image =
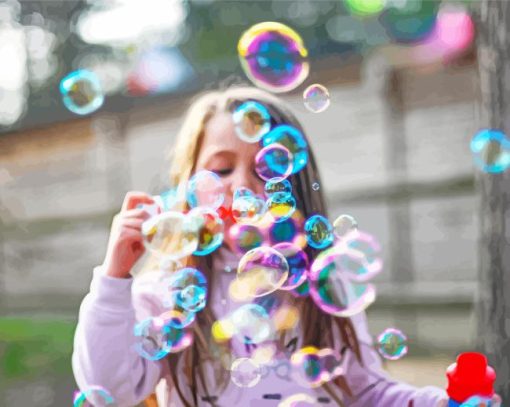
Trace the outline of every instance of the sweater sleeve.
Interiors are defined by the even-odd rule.
[[[368,331],[365,314],[361,313],[352,319],[359,337],[362,363],[357,360],[354,354],[350,353],[346,358],[348,383],[352,391],[353,396],[348,404],[349,407],[373,406],[382,407],[409,407],[412,400],[412,407],[437,407],[441,401],[448,399],[445,391],[436,387],[431,386],[419,388],[391,379],[383,369],[380,357],[374,348]]]
[[[82,302],[79,314],[79,319],[75,334],[72,361],[73,372],[77,383],[81,391],[85,391],[93,386],[100,386],[110,393],[119,407],[135,406],[152,393],[162,374],[161,361],[150,361],[143,358],[134,350],[135,339],[133,329],[136,319],[131,292],[132,278],[127,279],[113,278],[105,275],[101,267],[95,267],[90,290]],[[143,300],[136,305],[143,310]],[[150,310],[145,312],[150,315]]]

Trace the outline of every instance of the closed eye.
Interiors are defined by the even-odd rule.
[[[221,177],[227,176],[231,174],[233,170],[230,168],[223,168],[221,169],[211,170],[215,173]]]

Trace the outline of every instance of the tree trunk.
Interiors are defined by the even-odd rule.
[[[479,173],[478,180],[481,193],[481,225],[479,279],[479,300],[477,304],[478,330],[478,343],[480,350],[488,356],[491,365],[496,369],[497,375],[496,390],[503,398],[503,405],[509,405],[510,401],[510,171],[500,174]],[[510,2],[499,0],[482,0],[480,6],[478,49],[478,56],[481,87],[481,116],[480,127],[501,129],[505,134],[510,135]]]

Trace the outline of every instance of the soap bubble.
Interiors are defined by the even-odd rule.
[[[382,271],[383,267],[383,261],[381,255],[381,248],[379,243],[374,236],[362,231],[355,229],[345,235],[339,245],[342,246],[349,252],[355,251],[361,254],[365,259],[367,263],[366,267],[363,268],[363,274],[361,271],[357,273],[357,281],[366,281]]]
[[[334,241],[333,229],[329,221],[324,216],[320,215],[312,215],[306,222],[304,228],[308,245],[316,249],[323,249],[329,246]]]
[[[347,250],[335,246],[320,253],[311,265],[308,275],[310,286],[310,295],[318,307],[329,314],[342,317],[350,317],[364,310],[375,301],[375,289],[373,285],[364,283],[369,272],[367,271],[368,263],[362,253],[354,250]]]
[[[61,80],[59,87],[63,102],[67,109],[76,114],[81,115],[86,115],[95,111],[101,107],[104,101],[104,97],[100,82],[97,76],[91,71],[80,69],[69,74]]]
[[[401,358],[407,354],[408,350],[408,346],[407,337],[400,330],[392,328],[388,328],[379,335],[377,339],[378,350],[381,355],[385,358],[391,360],[397,360]]]
[[[264,147],[266,147],[272,144],[279,144],[285,146],[291,154],[293,162],[292,163],[292,174],[299,172],[308,162],[309,155],[308,154],[308,144],[302,132],[294,127],[286,124],[284,125],[279,125],[274,128],[262,138],[262,143]]]
[[[175,304],[190,312],[195,313],[203,309],[205,306],[207,290],[207,281],[204,275],[197,269],[190,267],[186,267],[176,272],[169,277],[168,282],[168,290],[174,304]]]
[[[186,327],[190,325],[195,321],[196,317],[196,313],[183,308],[175,308],[169,310],[162,313],[159,317],[163,322],[167,326],[175,329],[179,331]]]
[[[268,198],[275,193],[283,193],[290,194],[292,191],[292,186],[290,182],[286,179],[282,180],[278,178],[274,178],[268,180],[265,184],[265,193]]]
[[[296,201],[292,194],[287,193],[283,192],[276,192],[270,196],[266,202],[266,207],[267,211],[272,217],[275,222],[280,222],[289,218],[294,212],[296,208]]]
[[[144,358],[152,361],[159,360],[166,356],[171,351],[173,346],[179,343],[185,335],[183,330],[166,325],[163,319],[158,317],[151,317],[136,324],[134,328],[134,334],[136,338],[135,346],[135,350]]]
[[[501,173],[506,171],[510,165],[510,140],[507,139],[505,134],[500,131],[492,129],[485,129],[476,134],[471,141],[470,146],[475,163],[482,171],[490,173]]]
[[[266,246],[262,246],[251,250],[243,255],[239,263],[237,273],[237,278],[239,282],[248,292],[250,297],[260,297],[268,294],[280,288],[288,278],[289,266],[285,258],[281,253],[274,249]]]
[[[247,358],[238,358],[232,363],[231,368],[231,379],[233,383],[240,387],[253,387],[260,381],[261,377],[260,367],[253,359]]]
[[[337,217],[333,223],[334,231],[337,237],[342,237],[349,232],[358,228],[358,224],[355,218],[350,215],[346,214],[342,214]]]
[[[228,319],[234,329],[233,336],[242,343],[247,344],[258,344],[266,341],[272,338],[274,333],[274,328],[273,323],[265,308],[257,304],[250,303],[241,306],[232,312]]]
[[[285,290],[290,290],[295,288],[302,284],[306,280],[309,263],[307,254],[297,246],[291,243],[285,242],[274,245],[273,248],[282,254],[285,258],[289,266],[289,275],[287,279],[280,289]]]
[[[289,176],[292,172],[293,159],[292,155],[287,148],[280,144],[274,143],[262,148],[255,157],[255,169],[260,178],[266,181],[272,179],[283,180]]]
[[[219,176],[212,172],[205,170],[201,170],[193,175],[188,182],[187,197],[188,204],[192,208],[200,206],[209,207],[216,210],[221,206],[225,198],[225,188]]]
[[[293,370],[293,378],[301,385],[307,387],[317,387],[324,383],[324,374],[323,365],[321,364],[320,357],[318,353],[318,349],[312,346],[308,346],[293,353],[290,359]]]
[[[264,240],[264,236],[261,230],[257,227],[253,225],[245,224],[235,224],[230,227],[229,232],[230,237],[234,246],[235,250],[240,253],[245,253],[257,247],[261,246]]]
[[[494,396],[490,397],[478,396],[478,395],[470,397],[469,399],[460,404],[460,407],[501,407],[501,399],[499,395],[494,394]]]
[[[115,400],[107,390],[100,386],[89,386],[85,391],[76,393],[73,402],[73,407],[102,407],[106,406],[113,407],[117,406]]]
[[[293,213],[290,218],[277,222],[273,222],[268,229],[268,235],[271,245],[283,242],[289,242],[294,244],[302,249],[307,246],[306,238],[304,234],[304,219],[300,211],[296,209]]]
[[[322,85],[318,84],[313,84],[306,88],[303,94],[304,103],[306,108],[310,111],[314,113],[319,113],[325,111],[329,107],[330,103],[330,97],[328,89]]]
[[[253,195],[242,195],[237,197],[236,198],[234,194],[234,199],[232,205],[232,215],[235,220],[239,223],[245,223],[254,224],[259,222],[265,213],[265,204],[264,200],[257,196]]]
[[[287,26],[276,22],[263,22],[253,26],[243,33],[238,44],[238,53],[242,67],[248,78],[257,86],[273,92],[286,92],[296,88],[305,80],[309,72],[309,65],[307,61],[308,53],[300,36],[293,30]]]
[[[384,8],[387,2],[386,0],[344,0],[344,3],[348,11],[349,11],[353,14],[361,16],[367,16],[377,14],[381,12]]]
[[[236,108],[233,114],[233,119],[237,136],[242,140],[249,143],[254,143],[259,141],[271,128],[271,117],[266,107],[260,103],[253,101],[249,101],[242,104]]]
[[[342,358],[339,352],[333,349],[329,348],[322,348],[318,352],[320,359],[323,381],[325,382],[330,381],[335,378],[344,374],[345,373],[341,365]]]
[[[290,396],[281,401],[278,405],[278,407],[313,407],[317,406],[317,399],[308,394],[304,393],[298,393]]]
[[[142,224],[142,232],[145,246],[153,253],[161,258],[165,257],[171,260],[177,260],[190,255],[196,250],[199,242],[197,226],[192,217],[189,217],[179,212],[170,211],[151,217]]]
[[[318,191],[320,188],[320,184],[318,182],[314,182],[312,185],[312,189],[315,191]]]
[[[187,216],[193,220],[196,224],[196,227],[198,231],[198,247],[192,254],[199,256],[204,256],[211,253],[221,246],[224,236],[224,223],[216,212],[210,208],[202,207],[197,207],[190,211]]]

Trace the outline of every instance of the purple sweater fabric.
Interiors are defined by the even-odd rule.
[[[80,390],[85,391],[92,386],[100,386],[108,390],[120,407],[136,406],[155,391],[159,407],[178,407],[183,406],[175,390],[167,368],[168,360],[150,361],[143,358],[134,350],[135,338],[132,330],[136,322],[152,316],[160,315],[165,309],[158,294],[159,283],[166,274],[162,271],[145,273],[135,278],[119,279],[106,276],[101,267],[95,267],[89,292],[81,304],[78,325],[75,334],[72,362],[74,374]],[[414,407],[434,407],[447,398],[445,391],[435,387],[417,388],[392,380],[383,370],[380,358],[373,348],[364,312],[352,318],[360,342],[363,364],[359,363],[353,353],[348,349],[342,356],[341,363],[348,384],[352,392],[352,397],[336,392],[345,405],[351,407],[407,407],[412,399]],[[278,355],[263,371],[261,380],[252,388],[241,388],[230,382],[222,392],[210,383],[205,391],[200,385],[197,391],[198,406],[212,406],[210,400],[214,400],[214,405],[221,407],[237,406],[242,407],[275,407],[289,396],[299,393],[307,394],[315,400],[314,405],[327,407],[338,405],[323,388],[304,388],[289,376],[290,368],[287,356]],[[237,258],[224,249],[214,264],[216,289],[208,300],[218,318],[240,305],[233,302],[226,293],[226,288],[236,273],[224,271],[227,266],[235,271]],[[231,348],[236,357],[250,356],[250,350],[240,344]],[[214,372],[211,366],[205,365],[207,381],[213,383]],[[193,400],[188,386],[180,386],[189,400]],[[296,350],[307,344],[300,343],[298,332],[294,344]]]

